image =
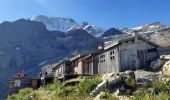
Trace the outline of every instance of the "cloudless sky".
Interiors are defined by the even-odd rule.
[[[34,16],[41,15],[45,15],[51,17],[61,17],[72,18],[79,23],[83,21],[86,21],[92,24],[106,28],[115,27],[128,27],[130,28],[153,22],[158,21],[162,22],[163,24],[170,25],[170,0],[0,0],[0,22],[5,21],[14,21],[21,18],[31,18]]]

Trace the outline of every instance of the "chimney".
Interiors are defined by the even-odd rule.
[[[134,37],[138,35],[138,31],[134,30],[132,34],[133,37],[134,35]]]
[[[98,49],[101,50],[105,49],[104,48],[104,44],[103,43],[99,45],[98,44]]]
[[[133,35],[132,33],[133,37],[135,37],[135,41],[137,44],[138,40],[138,31],[133,31]]]

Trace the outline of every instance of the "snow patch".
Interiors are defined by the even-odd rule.
[[[41,66],[47,63],[47,60],[44,61],[38,64],[40,66]]]
[[[112,41],[107,41],[103,43],[105,43],[106,44],[114,42]]]
[[[16,50],[20,51],[18,50],[22,49],[20,47],[16,47]]]
[[[156,25],[152,25],[148,27],[151,28],[159,28],[159,25],[155,26]]]
[[[143,26],[139,26],[139,27],[132,28],[132,29],[137,30],[139,30],[143,28]]]

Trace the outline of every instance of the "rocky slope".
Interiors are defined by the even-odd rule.
[[[2,92],[1,90],[0,94],[2,94],[6,93],[7,89],[7,83],[6,85],[9,76],[13,73],[17,73],[21,68],[25,69],[26,73],[32,73],[37,74],[41,67],[46,64],[49,63],[56,62],[56,61],[65,57],[68,57],[75,54],[79,52],[95,49],[100,42],[100,40],[91,35],[84,30],[81,29],[75,30],[70,31],[66,33],[58,31],[51,31],[47,30],[45,25],[43,23],[22,19],[21,19],[14,22],[4,22],[0,24],[0,36],[1,34],[0,41],[0,71],[1,69],[0,78],[0,84],[3,84],[4,87],[1,87]]]
[[[133,31],[138,31],[139,33],[140,34],[144,37],[158,44],[163,47],[168,47],[169,49],[170,43],[169,45],[170,41],[170,27],[163,24],[159,22],[154,22],[154,23],[143,25],[145,26],[140,26],[135,28],[129,29],[125,28],[127,29],[121,29],[122,32],[129,34],[133,33]]]
[[[121,30],[113,28],[111,28],[109,29],[103,33],[101,37],[107,37],[112,36],[121,35],[125,33],[121,31]]]

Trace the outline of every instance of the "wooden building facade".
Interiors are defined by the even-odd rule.
[[[96,51],[91,52],[84,54],[80,54],[74,57],[69,59],[69,60],[62,61],[56,64],[52,65],[52,72],[55,72],[55,76],[61,75],[64,74],[76,74],[87,75],[91,75],[98,74],[98,54],[101,52],[98,50]]]
[[[158,51],[158,49],[160,46],[148,40],[137,34],[135,34],[132,36],[127,38],[121,39],[117,41],[113,41],[108,44],[103,44],[105,45],[98,47],[101,49],[95,51],[84,54],[80,54],[74,57],[69,59],[70,60],[65,60],[53,65],[52,70],[52,72],[55,72],[55,76],[65,74],[84,74],[88,75],[101,74],[115,72],[119,72],[129,70],[133,70],[145,68],[150,66],[150,63],[155,60],[159,56]]]
[[[99,74],[101,74],[113,72],[118,72],[128,70],[134,70],[150,66],[150,62],[151,62],[157,58],[158,58],[158,50],[157,50],[159,46],[156,44],[136,34],[132,35],[134,36],[128,38],[119,40],[115,42],[113,42],[108,45],[104,45],[103,48],[103,54],[102,52],[99,56],[98,71]]]
[[[98,54],[101,52],[99,51],[95,51],[90,53],[89,54],[82,58],[82,74],[87,74],[91,75],[98,74]]]
[[[61,61],[58,63],[53,65],[52,72],[56,73],[55,74],[55,76],[59,76],[63,74],[73,74],[74,73],[74,69],[71,65],[70,60],[63,60],[65,61]]]
[[[96,50],[98,51],[94,51],[84,54],[80,55],[82,54],[80,54],[70,59],[71,65],[72,66],[74,67],[74,74],[90,75],[98,74],[98,55],[100,52],[100,50]]]
[[[72,58],[70,58],[71,67],[72,65],[74,69],[74,74],[83,74],[83,67],[82,69],[83,63],[83,57],[84,57],[88,54],[80,54]]]

